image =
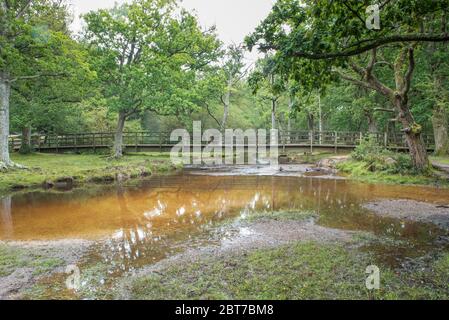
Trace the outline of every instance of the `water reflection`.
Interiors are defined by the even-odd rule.
[[[404,246],[415,251],[427,249],[442,232],[438,228],[427,225],[388,218],[381,218],[360,207],[364,202],[382,198],[400,198],[443,203],[447,201],[448,191],[431,188],[380,186],[352,183],[347,181],[310,178],[247,176],[207,176],[179,175],[152,178],[137,186],[111,186],[96,190],[54,194],[46,193],[32,193],[2,198],[0,204],[0,239],[15,240],[48,240],[74,238],[101,240],[99,249],[93,255],[111,265],[111,272],[127,271],[160,259],[191,246],[216,243],[229,236],[221,228],[211,228],[223,220],[249,215],[255,211],[308,210],[319,214],[318,224],[334,228],[349,230],[363,230],[405,241]]]
[[[11,237],[13,233],[12,211],[11,206],[12,202],[12,198],[10,195],[2,198],[0,198],[0,221],[1,233],[5,235],[7,237]]]

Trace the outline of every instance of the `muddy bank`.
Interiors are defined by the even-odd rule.
[[[364,207],[381,216],[427,223],[431,223],[445,229],[449,229],[449,205],[440,205],[429,203],[410,200],[381,200],[379,201],[371,202],[363,205]]]
[[[31,286],[42,278],[55,273],[62,273],[66,271],[67,266],[74,265],[81,259],[93,243],[85,240],[63,240],[59,241],[41,241],[15,242],[0,241],[0,257],[6,261],[2,263],[0,274],[0,300],[16,299],[21,297],[21,291]]]

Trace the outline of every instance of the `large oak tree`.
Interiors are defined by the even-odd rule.
[[[147,111],[162,115],[176,115],[189,112],[199,106],[201,93],[198,89],[210,64],[218,59],[220,44],[213,29],[201,30],[195,17],[186,11],[178,8],[175,2],[170,0],[136,0],[131,3],[118,6],[110,10],[101,10],[87,14],[84,18],[87,24],[85,39],[91,47],[93,57],[93,64],[101,80],[101,85],[110,110],[118,114],[118,119],[112,156],[117,158],[123,156],[123,133],[126,120],[133,116],[138,116]]]
[[[418,169],[425,170],[429,165],[426,147],[422,138],[422,126],[416,122],[411,110],[409,96],[413,83],[413,77],[416,65],[415,51],[420,45],[448,41],[449,35],[444,26],[449,8],[449,0],[399,0],[395,1],[385,0],[378,3],[381,25],[379,30],[367,28],[367,8],[374,3],[368,0],[346,0],[340,1],[324,0],[320,1],[278,0],[270,14],[245,41],[250,48],[257,46],[262,51],[275,51],[280,64],[298,80],[305,84],[316,83],[323,86],[328,81],[337,79],[336,75],[340,78],[367,89],[375,91],[388,98],[405,134],[414,166]],[[385,71],[380,78],[378,69],[388,65],[392,69],[387,78]],[[384,58],[386,49],[393,51],[395,56],[391,61]]]

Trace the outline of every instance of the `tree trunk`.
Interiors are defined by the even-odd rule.
[[[7,237],[12,235],[13,234],[13,230],[12,209],[11,211],[12,205],[12,199],[11,195],[7,196],[3,197],[5,198],[0,198],[0,231],[1,229],[3,235],[7,236]]]
[[[404,102],[403,98],[398,95],[395,99],[395,106],[399,112],[399,120],[403,126],[403,130],[406,135],[406,139],[410,154],[413,166],[417,169],[421,171],[426,171],[429,167],[429,161],[427,153],[427,149],[424,143],[422,136],[422,127],[418,124],[415,121],[409,107]]]
[[[291,134],[292,126],[292,118],[293,106],[295,102],[293,97],[291,95],[289,98],[288,113],[287,132],[288,138],[287,142],[289,143],[291,142],[291,138],[292,132]]]
[[[439,156],[445,156],[449,154],[449,144],[448,127],[448,123],[447,116],[445,110],[441,106],[437,105],[433,110],[432,120],[435,142],[435,154]]]
[[[10,84],[7,76],[4,72],[0,72],[0,169],[4,169],[13,165],[12,161],[10,160],[9,149],[9,110],[10,88]]]
[[[421,133],[415,133],[409,132],[411,133],[406,133],[407,144],[408,144],[410,150],[410,154],[412,159],[412,162],[415,168],[421,171],[426,171],[429,167],[429,162],[426,148],[424,142],[422,138]]]
[[[116,130],[114,143],[113,150],[113,155],[111,155],[115,158],[119,158],[123,156],[123,132],[125,124],[126,119],[126,115],[124,112],[120,112],[119,114],[117,128]]]
[[[31,143],[31,126],[24,126],[22,130],[21,146],[20,147],[19,153],[24,154],[28,154],[32,152],[33,151]]]
[[[312,113],[308,113],[307,115],[307,119],[308,129],[310,131],[314,131],[314,115]]]
[[[222,121],[221,126],[221,128],[220,128],[223,133],[226,128],[227,122],[229,114],[230,104],[231,90],[230,83],[227,90],[227,91],[223,99],[223,104],[224,108]]]
[[[373,114],[369,113],[371,112],[366,112],[365,114],[367,118],[368,122],[368,129],[369,133],[377,133],[378,130],[376,122],[374,118]]]
[[[273,130],[276,129],[276,100],[274,99],[272,99],[272,112],[271,119],[272,124],[271,126]]]

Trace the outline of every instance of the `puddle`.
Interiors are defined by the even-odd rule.
[[[258,211],[280,211],[284,210],[311,211],[317,214],[316,223],[321,226],[350,231],[365,231],[391,240],[363,248],[374,253],[383,261],[394,266],[399,266],[410,258],[422,256],[433,250],[447,248],[448,232],[432,224],[378,216],[362,206],[368,202],[383,199],[407,199],[426,202],[436,205],[447,205],[449,201],[449,190],[425,187],[372,185],[337,179],[308,177],[250,175],[236,176],[231,174],[219,175],[192,174],[188,172],[180,175],[156,177],[143,181],[137,186],[108,186],[88,191],[76,190],[65,193],[54,193],[36,192],[5,197],[0,200],[0,240],[13,241],[48,241],[74,239],[93,240],[96,244],[85,260],[90,261],[100,261],[107,266],[109,276],[117,276],[153,263],[190,248],[218,244],[234,237],[251,235],[252,230],[245,228],[233,231],[219,226],[225,221],[231,221]]]

